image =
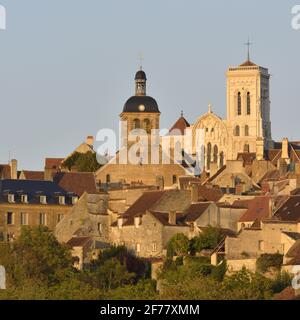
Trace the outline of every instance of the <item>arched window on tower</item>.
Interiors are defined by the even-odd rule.
[[[235,128],[235,136],[240,136],[240,128],[241,127],[237,126]]]
[[[151,133],[151,129],[150,120],[148,119],[144,119],[143,124],[143,128],[147,133]]]
[[[218,149],[217,145],[214,146],[213,157],[213,162],[216,163],[218,162]]]
[[[245,127],[245,136],[249,136],[249,127],[247,124]]]
[[[250,115],[251,113],[251,101],[250,92],[248,92],[247,95],[247,115]]]
[[[242,93],[238,92],[237,99],[237,115],[241,115],[242,113],[242,103],[241,94]]]
[[[140,129],[140,120],[138,119],[134,119],[133,122],[133,129]]]
[[[223,167],[224,165],[224,155],[223,150],[220,154],[220,167]]]
[[[207,148],[207,170],[211,169],[210,168],[211,158],[211,152],[212,150],[211,143],[208,143]]]

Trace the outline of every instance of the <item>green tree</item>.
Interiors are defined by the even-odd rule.
[[[215,228],[211,226],[209,226],[204,229],[202,233],[201,233],[196,237],[191,240],[190,245],[190,250],[193,252],[200,252],[205,249],[214,249],[219,243],[222,239],[223,237],[220,228]]]
[[[94,172],[98,170],[101,166],[98,162],[96,153],[95,153],[91,151],[86,152],[88,153],[83,153],[75,152],[69,157],[64,161],[63,166],[69,170],[70,170],[75,167],[79,172]]]
[[[167,253],[168,257],[171,257],[176,255],[179,256],[184,256],[188,254],[189,250],[189,241],[187,237],[183,234],[180,233],[175,235],[169,240],[167,248]]]

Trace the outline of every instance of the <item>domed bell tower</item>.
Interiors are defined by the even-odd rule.
[[[135,95],[129,98],[126,102],[124,106],[123,111],[120,116],[121,121],[127,121],[127,134],[135,130],[142,129],[146,134],[150,135],[152,129],[159,129],[160,113],[158,105],[155,99],[151,97],[146,95],[146,84],[147,80],[146,73],[141,69],[136,72],[135,79]],[[122,132],[122,137],[124,137],[124,132]]]

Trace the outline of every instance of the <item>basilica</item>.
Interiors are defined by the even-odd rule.
[[[207,113],[201,116],[191,125],[182,114],[165,137],[160,137],[160,145],[167,139],[176,140],[190,132],[192,139],[190,155],[195,156],[197,152],[196,133],[199,128],[204,132],[203,153],[204,170],[209,173],[212,166],[219,169],[226,165],[227,161],[236,160],[241,153],[254,154],[257,160],[262,160],[266,150],[274,148],[274,144],[272,140],[270,114],[270,75],[267,68],[262,67],[252,62],[248,56],[247,60],[238,66],[228,68],[226,75],[227,94],[226,98],[227,104],[227,118],[223,119],[214,113],[211,105],[209,105]],[[96,175],[99,182],[110,183],[114,182],[131,183],[138,181],[147,184],[157,185],[158,180],[163,181],[163,186],[171,186],[177,183],[177,177],[189,174],[186,163],[163,164],[160,156],[159,164],[152,164],[143,158],[139,164],[112,164],[111,162],[100,168]],[[147,77],[142,68],[135,74],[135,95],[127,99],[119,118],[127,123],[128,132],[138,129],[143,129],[149,136],[152,129],[160,129],[160,109],[155,99],[147,95]],[[120,148],[114,159],[119,158],[122,152]],[[149,150],[149,160],[151,155]]]

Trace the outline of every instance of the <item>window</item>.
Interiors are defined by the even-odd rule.
[[[64,218],[64,214],[57,214],[57,223],[58,223]]]
[[[216,163],[218,162],[218,149],[217,145],[214,146],[213,157],[213,162]]]
[[[136,246],[136,250],[138,254],[141,250],[141,246],[140,243],[137,243]]]
[[[249,127],[247,124],[245,127],[245,136],[249,136]]]
[[[242,113],[242,107],[241,94],[242,93],[238,92],[237,101],[237,115],[241,115]]]
[[[264,242],[265,241],[261,240],[259,242],[259,249],[260,251],[264,251]]]
[[[10,203],[14,203],[15,202],[14,198],[14,194],[9,194],[8,197],[8,202]]]
[[[247,95],[247,115],[250,115],[251,113],[251,101],[250,92],[248,92]]]
[[[40,196],[40,203],[43,204],[47,204],[47,197],[45,195],[41,195],[43,196]]]
[[[148,119],[144,119],[143,124],[143,128],[147,133],[151,133],[151,129],[150,120]]]
[[[106,176],[106,182],[107,184],[111,182],[111,179],[109,174],[107,175]]]
[[[157,251],[157,244],[158,243],[154,242],[152,244],[152,251]]]
[[[78,197],[72,197],[72,204],[75,205],[77,203],[78,199]]]
[[[220,154],[220,167],[223,167],[224,165],[224,154],[222,151]]]
[[[28,198],[27,195],[21,195],[21,202],[23,203],[27,203],[28,202]]]
[[[173,174],[172,179],[173,184],[176,184],[177,182],[177,177],[178,176],[174,175]]]
[[[102,233],[102,223],[98,223],[98,227],[97,228],[99,233]]]
[[[134,119],[133,122],[133,129],[140,129],[140,120],[138,119]]]
[[[39,224],[42,225],[46,225],[47,223],[46,218],[46,214],[44,213],[40,213],[39,218]]]
[[[249,153],[250,152],[250,148],[249,144],[245,144],[244,147],[244,152]]]
[[[7,225],[13,225],[14,223],[14,213],[10,212],[7,212]]]
[[[241,127],[237,126],[235,128],[235,136],[240,136],[240,128]]]
[[[211,159],[211,154],[212,148],[211,143],[208,143],[207,148],[207,167],[208,171],[210,169]]]
[[[65,197],[63,196],[59,196],[59,204],[61,205],[65,205]]]
[[[25,213],[22,212],[20,217],[20,221],[21,225],[28,225],[28,215],[29,214]]]

